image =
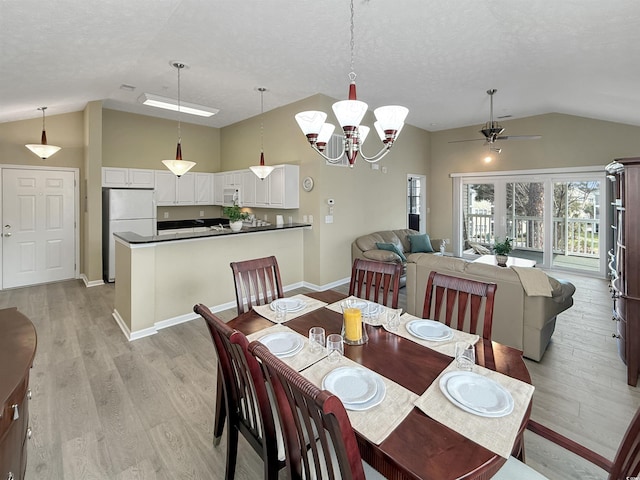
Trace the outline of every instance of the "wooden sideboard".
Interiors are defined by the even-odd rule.
[[[640,213],[640,157],[630,158],[617,159],[606,167],[609,178],[613,183],[613,196],[612,200],[613,218],[612,224],[613,234],[613,247],[609,254],[609,274],[611,278],[610,290],[613,298],[613,319],[618,327],[613,335],[617,338],[619,355],[627,366],[627,384],[637,386],[640,363]]]
[[[0,423],[0,480],[23,479],[25,473],[27,456],[26,451],[26,441],[29,434],[28,420],[29,416],[28,404],[30,396],[29,385],[29,374],[35,354],[37,341],[35,328],[29,319],[14,308],[0,309]]]

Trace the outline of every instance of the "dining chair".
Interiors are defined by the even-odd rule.
[[[236,465],[239,434],[243,435],[248,442],[264,461],[264,479],[277,479],[279,470],[283,468],[285,463],[284,446],[279,424],[274,418],[276,411],[272,406],[261,369],[254,356],[248,352],[248,341],[245,335],[238,331],[230,328],[204,305],[198,303],[193,310],[205,320],[218,357],[219,371],[222,375],[222,385],[224,393],[223,397],[227,421],[227,454],[225,478],[230,480],[234,478]]]
[[[620,444],[613,462],[582,445],[532,420],[528,423],[527,428],[533,432],[553,442],[606,471],[610,480],[623,480],[640,477],[640,407],[636,412]],[[496,475],[492,478],[496,480],[521,479],[525,480],[546,478],[525,464],[511,456]]]
[[[491,340],[491,335],[495,292],[497,287],[495,283],[488,283],[446,275],[431,271],[428,280],[422,317],[440,321],[453,328],[471,333],[478,333],[478,325],[484,297],[484,313],[482,325],[482,339]],[[468,328],[464,327],[468,316]]]
[[[399,263],[381,262],[358,258],[353,262],[349,291],[349,295],[353,295],[359,298],[372,301],[396,309],[398,306],[398,302],[400,283],[400,279],[402,272],[402,265]],[[391,294],[391,304],[388,305],[390,292]]]
[[[278,264],[274,255],[268,257],[260,258],[230,263],[233,274],[236,296],[238,315],[251,310],[253,304],[259,305],[268,304],[275,299],[284,297],[283,289]]]
[[[249,346],[249,351],[260,361],[266,382],[269,386],[275,399],[284,439],[287,462],[287,478],[291,480],[332,479],[357,480],[386,478],[369,465],[362,461],[356,438],[344,406],[338,397],[326,390],[321,390],[270,352],[268,348],[258,341],[253,341]],[[316,438],[310,443],[308,438]]]

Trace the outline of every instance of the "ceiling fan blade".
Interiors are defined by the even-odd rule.
[[[497,140],[532,140],[541,139],[541,135],[510,135],[506,136],[499,136],[495,139]]]
[[[458,140],[452,141],[447,142],[450,143],[459,143],[463,142],[480,141],[486,141],[486,139],[484,138],[477,138],[475,139]]]

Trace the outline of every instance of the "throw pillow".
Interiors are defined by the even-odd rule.
[[[408,236],[409,242],[411,246],[411,253],[417,253],[421,252],[426,253],[430,253],[435,252],[430,241],[430,238],[428,234],[420,234],[418,235],[412,235]]]
[[[483,255],[487,255],[491,254],[491,251],[487,248],[480,244],[472,242],[468,242],[476,254]]]
[[[395,244],[391,243],[384,243],[376,242],[376,247],[380,250],[385,250],[393,252],[397,254],[403,262],[406,262],[406,258],[404,254]]]

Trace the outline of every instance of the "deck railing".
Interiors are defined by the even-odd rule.
[[[552,245],[553,253],[558,254],[586,256],[595,258],[599,257],[599,221],[595,219],[553,218]],[[513,248],[522,250],[543,251],[544,243],[544,226],[543,219],[539,217],[517,216],[513,218],[508,218],[507,225],[508,236],[513,239]],[[491,214],[476,213],[478,214],[467,214],[467,238],[486,245],[494,244],[495,239],[495,232],[493,218]]]

